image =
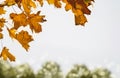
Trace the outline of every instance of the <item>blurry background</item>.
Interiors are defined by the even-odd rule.
[[[5,43],[2,45],[6,45],[10,48],[10,52],[16,56],[16,62],[11,64],[15,64],[29,63],[35,71],[38,70],[45,61],[54,61],[60,64],[62,69],[64,70],[64,72],[68,71],[73,65],[74,64],[85,64],[92,69],[92,68],[97,67],[105,67],[111,70],[114,75],[118,78],[120,77],[120,60],[119,62],[120,54],[120,7],[119,5],[120,1],[118,0],[96,0],[94,4],[90,8],[92,12],[90,16],[86,16],[88,17],[88,23],[85,24],[85,27],[77,26],[75,26],[74,21],[74,17],[71,11],[65,12],[64,8],[60,9],[57,9],[53,6],[49,6],[46,2],[43,7],[44,8],[39,8],[37,9],[41,10],[41,14],[46,15],[47,22],[42,24],[43,31],[39,34],[35,34],[34,36],[35,38],[33,42],[31,42],[29,52],[27,52],[21,47],[17,41],[11,40],[6,39],[1,42]]]

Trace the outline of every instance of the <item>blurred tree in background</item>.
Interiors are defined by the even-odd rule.
[[[111,76],[111,72],[107,69],[100,68],[96,68],[92,73],[92,78],[111,78],[113,77],[109,77]]]
[[[30,64],[21,64],[23,65],[19,65],[14,68],[17,69],[17,78],[35,78],[35,76],[34,72],[30,66],[28,65]]]
[[[67,75],[66,78],[92,78],[92,76],[91,71],[86,67],[88,66],[82,65],[74,65],[74,66]]]
[[[108,69],[104,68],[96,68],[93,70],[87,69],[89,68],[85,65],[81,64],[82,65],[78,64],[74,65],[72,69],[70,69],[70,70],[66,75],[62,73],[61,69],[60,68],[59,64],[58,64],[55,62],[48,62],[44,63],[42,67],[40,68],[42,69],[37,70],[39,71],[35,73],[32,68],[31,68],[29,64],[25,64],[14,66],[12,66],[9,62],[1,60],[0,61],[0,78],[113,78],[111,77],[111,73]]]
[[[10,65],[11,64],[6,61],[0,60],[0,78],[16,78],[17,74],[16,70],[17,72],[17,69],[16,69]]]
[[[51,62],[47,62],[41,67],[43,68],[39,70],[37,74],[37,78],[63,78],[63,77],[60,67],[57,63]]]

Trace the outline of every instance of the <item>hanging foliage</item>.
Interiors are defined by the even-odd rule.
[[[93,4],[91,3],[95,1],[93,0],[3,0],[3,2],[0,2],[0,39],[4,39],[4,35],[2,31],[4,31],[3,28],[8,30],[9,35],[11,38],[12,39],[17,40],[26,51],[28,51],[29,47],[30,47],[29,43],[34,40],[32,34],[37,33],[43,32],[42,31],[42,27],[41,23],[45,22],[46,21],[45,16],[40,14],[41,11],[34,13],[30,10],[34,9],[35,10],[36,8],[41,7],[43,6],[45,1],[47,1],[48,4],[51,5],[55,6],[57,8],[61,8],[64,3],[65,5],[64,7],[66,11],[72,10],[71,11],[74,15],[75,25],[77,25],[84,26],[87,21],[86,15],[90,15],[91,13],[91,12],[88,7]],[[15,61],[15,57],[9,52],[6,46],[1,46],[2,48],[0,56],[2,58],[5,60],[7,60],[7,58],[11,61]],[[12,6],[17,6],[20,11],[21,9],[21,12],[13,11],[15,12],[10,12],[9,15],[10,19],[4,18],[4,16],[7,12],[9,10],[5,10],[5,7],[10,8]],[[29,26],[30,29],[32,33],[30,36],[30,32],[29,34],[28,30],[22,30],[18,32],[18,29],[22,27],[27,27],[25,26]],[[13,23],[13,26],[5,26],[6,22],[7,24],[11,19]],[[39,4],[40,6],[37,5]]]

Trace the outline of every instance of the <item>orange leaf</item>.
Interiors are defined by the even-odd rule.
[[[30,46],[29,47],[29,42],[33,41],[33,39],[31,35],[29,35],[27,31],[23,31],[23,30],[17,34],[16,35],[16,30],[13,28],[9,29],[8,27],[7,29],[9,33],[10,37],[16,39],[22,46],[23,47],[26,49],[27,52],[28,50]]]
[[[86,14],[90,15],[91,11],[88,9],[88,5],[85,4],[84,0],[80,0],[79,2],[78,0],[78,5],[81,5],[81,10],[82,10],[84,14]]]
[[[75,23],[76,25],[80,25],[84,26],[84,25],[87,21],[86,17],[82,14],[83,15],[76,16],[75,14]]]
[[[31,35],[29,35],[27,31],[22,30],[22,31],[17,34],[16,35],[15,39],[19,41],[19,42],[22,46],[23,47],[26,49],[27,52],[28,50],[30,46],[29,47],[29,42],[33,41],[33,39]]]
[[[84,0],[85,4],[88,6],[92,4],[93,1],[94,3],[94,0]]]
[[[35,3],[31,0],[22,0],[22,4],[25,12],[28,14],[30,13],[30,11],[31,7],[36,8],[36,7]]]
[[[4,7],[0,7],[0,15],[3,14],[5,14],[6,11],[2,8]]]
[[[30,14],[28,17],[28,22],[30,26],[30,29],[33,31],[35,31],[35,33],[38,33],[42,31],[41,25],[38,23],[46,21],[44,18],[46,16],[42,15],[40,17],[39,13],[40,15],[40,11],[38,11],[37,14]]]
[[[15,57],[9,52],[9,48],[8,50],[5,46],[2,50],[0,57],[3,57],[4,60],[7,60],[7,58],[11,61],[15,61]]]
[[[3,26],[4,28],[5,19],[4,18],[0,18],[0,31],[1,33]]]
[[[60,8],[61,8],[61,2],[60,1],[62,0],[47,0],[48,4],[53,4],[55,7]]]
[[[1,32],[0,34],[0,39],[4,38],[3,37],[3,34]]]
[[[70,4],[66,4],[65,9],[67,11],[73,8],[72,7]]]
[[[67,11],[71,9],[74,14],[75,18],[75,24],[78,25],[84,25],[87,21],[85,14],[91,15],[90,14],[91,12],[88,8],[89,5],[91,5],[91,2],[94,2],[94,0],[62,0],[65,4],[66,2],[65,10]]]
[[[39,5],[43,6],[43,0],[36,0],[41,4]]]
[[[13,28],[9,29],[8,27],[7,29],[9,33],[9,35],[11,38],[15,38],[16,36],[16,30]]]
[[[27,16],[23,13],[18,14],[14,13],[11,13],[10,16],[11,20],[12,18],[14,23],[14,28],[17,29],[21,26],[26,26],[27,24]]]
[[[15,1],[17,4],[19,8],[21,8],[21,4],[22,0],[15,0]]]
[[[16,3],[15,0],[5,0],[5,5],[10,6],[15,4]]]

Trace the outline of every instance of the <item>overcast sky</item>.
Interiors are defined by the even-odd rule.
[[[95,4],[91,7],[92,12],[90,16],[86,16],[88,17],[88,21],[85,25],[85,27],[77,26],[74,25],[74,17],[71,11],[67,12],[63,9],[57,9],[52,6],[48,6],[46,3],[43,7],[44,8],[38,8],[43,11],[40,13],[46,15],[47,22],[43,23],[42,26],[43,30],[44,31],[39,34],[34,35],[35,38],[33,42],[31,42],[30,47],[31,45],[29,52],[26,52],[19,44],[19,43],[13,40],[8,43],[8,39],[2,41],[5,43],[3,44],[8,46],[12,49],[9,50],[16,56],[16,63],[23,63],[27,62],[31,64],[32,65],[34,69],[36,69],[40,68],[42,64],[46,61],[53,61],[58,62],[65,71],[68,71],[73,65],[77,63],[81,64],[85,64],[92,68],[92,67],[96,67],[101,66],[109,68],[117,77],[116,78],[120,77],[119,73],[120,73],[120,23],[120,1],[118,0],[95,0]]]

